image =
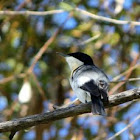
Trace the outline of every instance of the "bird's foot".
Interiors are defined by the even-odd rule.
[[[56,110],[62,108],[60,106],[54,105],[53,104],[53,109]]]

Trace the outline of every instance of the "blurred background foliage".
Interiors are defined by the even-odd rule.
[[[59,33],[35,66],[33,70],[34,74],[18,78],[19,73],[25,73],[33,62],[35,56],[39,51],[43,45],[56,31],[66,19],[70,12],[64,12],[62,13],[45,16],[25,16],[21,15],[5,16],[0,16],[0,122],[4,121],[52,110],[52,104],[60,105],[64,103],[67,103],[76,98],[70,87],[68,79],[70,72],[64,59],[57,55],[56,52],[60,52],[67,53],[79,51],[89,54],[93,58],[94,62],[98,67],[102,68],[111,80],[115,77],[140,63],[139,54],[140,56],[140,26],[134,26],[129,24],[119,25],[92,19],[78,12],[73,12],[73,14],[64,25],[62,30]],[[108,117],[104,118],[95,116],[91,114],[86,114],[54,122],[46,125],[42,125],[18,132],[13,139],[17,140],[34,140],[32,139],[41,140],[92,140],[90,139],[101,140],[108,138],[125,127],[128,124],[140,113],[140,104],[139,100],[134,102],[130,102],[107,110]],[[136,21],[140,21],[140,0],[101,0],[97,1],[89,0],[65,0],[63,4],[61,0],[54,1],[56,0],[12,0],[0,0],[0,10],[27,11],[25,10],[40,11],[46,11],[60,9],[70,10],[74,7],[78,7],[87,11],[98,15],[121,20]],[[129,129],[128,129],[115,139],[119,140],[140,140],[140,119]],[[112,84],[110,86],[111,94],[139,87],[140,83],[139,81],[125,83],[119,86],[118,83]],[[140,68],[137,67],[119,79],[127,79],[131,77],[140,77]],[[98,38],[83,45],[82,42],[95,36],[99,34]],[[6,140],[9,133],[0,134],[0,139]],[[13,76],[16,76],[10,80],[5,81],[5,78]],[[22,101],[22,98],[27,97],[29,93],[30,95],[26,101]],[[31,88],[31,92],[26,90]],[[112,90],[115,86],[116,90]],[[19,93],[23,94],[19,97]]]

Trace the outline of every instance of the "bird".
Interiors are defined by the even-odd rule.
[[[104,107],[103,102],[109,102],[108,97],[109,80],[106,74],[99,68],[95,65],[92,59],[89,55],[86,54],[81,52],[77,52],[66,54],[65,54],[58,52],[58,54],[64,57],[67,62],[69,66],[71,71],[70,80],[70,84],[73,90],[77,97],[82,103],[86,103],[91,101],[92,104],[91,111],[94,114],[92,115],[97,115],[106,116],[106,113]]]

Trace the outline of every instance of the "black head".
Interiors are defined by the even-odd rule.
[[[75,58],[76,58],[81,61],[84,62],[85,65],[94,65],[93,61],[89,55],[79,52],[74,52],[76,53],[71,53],[67,55],[72,56]]]

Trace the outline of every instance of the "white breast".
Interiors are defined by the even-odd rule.
[[[79,67],[79,66],[83,65],[83,62],[71,56],[70,57],[66,57],[66,60],[69,65],[69,66],[71,70],[72,71]]]

